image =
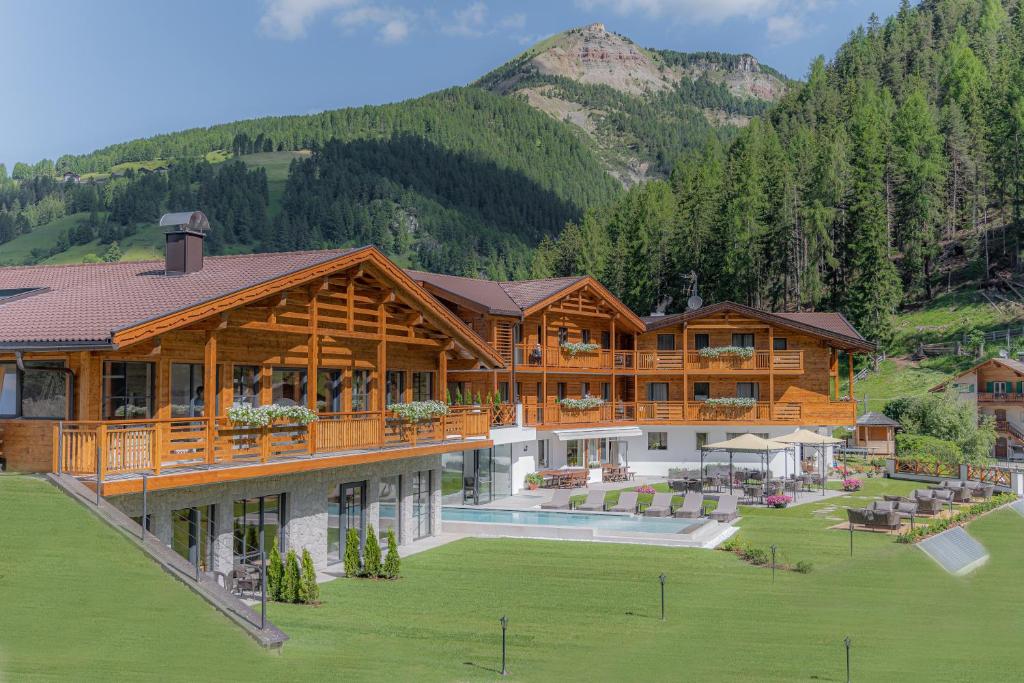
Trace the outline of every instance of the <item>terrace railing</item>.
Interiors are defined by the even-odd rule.
[[[260,463],[288,457],[331,454],[388,447],[415,446],[422,443],[487,436],[491,425],[491,407],[451,407],[451,413],[412,423],[388,412],[325,413],[307,425],[284,422],[258,427],[234,424],[225,417],[83,422],[64,422],[54,426],[53,470],[76,475],[96,475],[101,479],[107,476],[145,472],[160,474],[164,469],[238,462]]]

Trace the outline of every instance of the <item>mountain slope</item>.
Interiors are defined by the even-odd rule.
[[[716,53],[689,53],[641,48],[627,38],[607,31],[603,24],[594,24],[552,36],[481,78],[475,85],[503,95],[519,97],[556,119],[573,124],[597,142],[610,172],[628,185],[652,176],[666,176],[681,153],[699,147],[709,135],[717,134],[728,140],[736,126],[743,126],[786,92],[788,83],[774,70],[761,66],[753,56]]]

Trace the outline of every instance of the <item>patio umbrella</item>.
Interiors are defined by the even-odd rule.
[[[789,450],[790,445],[773,440],[764,439],[754,434],[746,433],[728,440],[704,445],[701,450],[701,466],[703,470],[704,451],[729,451],[730,479],[730,493],[733,493],[733,456],[734,452],[749,453],[757,453],[765,458],[765,463],[772,453]]]
[[[792,433],[778,437],[774,440],[780,442],[794,445],[809,446],[814,446],[819,456],[820,463],[821,485],[822,496],[824,495],[825,489],[824,454],[823,447],[827,445],[832,445],[842,443],[842,440],[830,436],[822,435],[804,428],[801,428]]]

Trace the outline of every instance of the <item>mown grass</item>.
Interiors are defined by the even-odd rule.
[[[779,572],[773,585],[770,570],[749,565],[726,552],[624,545],[469,538],[405,559],[400,581],[339,580],[323,585],[320,607],[272,605],[270,617],[292,637],[279,658],[260,651],[232,626],[130,548],[129,544],[43,483],[22,477],[2,477],[0,496],[7,504],[0,525],[6,551],[0,555],[0,678],[196,680],[217,677],[229,680],[343,678],[351,680],[495,680],[500,663],[500,615],[509,616],[508,666],[514,680],[717,680],[744,681],[845,680],[843,636],[851,636],[854,680],[1019,681],[1012,655],[1024,630],[1024,614],[1013,606],[1012,591],[1024,559],[1024,521],[1014,511],[997,511],[970,524],[970,531],[990,549],[992,560],[966,579],[949,576],[914,546],[898,545],[889,534],[857,533],[854,557],[849,556],[847,533],[828,529],[842,514],[835,507],[914,486],[906,481],[870,480],[856,499],[841,498],[784,510],[743,508],[740,539],[763,546],[776,542],[782,561],[812,561],[812,573]],[[666,572],[667,621],[660,621],[658,575]]]

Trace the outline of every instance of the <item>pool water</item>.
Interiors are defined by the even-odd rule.
[[[628,515],[526,510],[524,511],[459,507],[443,507],[442,512],[442,520],[456,522],[473,522],[491,524],[506,524],[573,527],[583,527],[595,529],[669,534],[684,532],[702,520],[695,520],[671,518],[658,518]]]

